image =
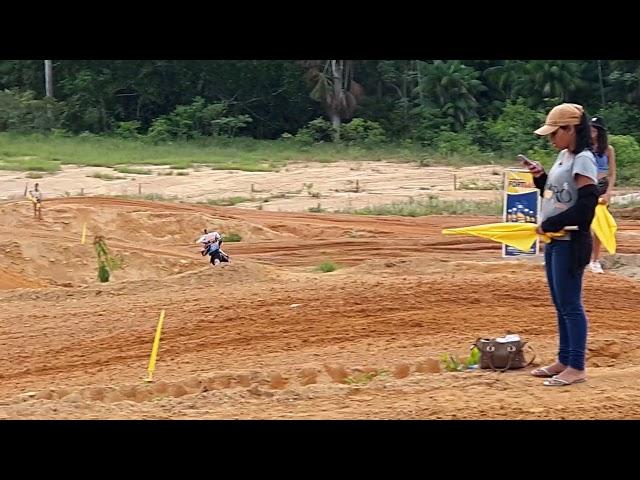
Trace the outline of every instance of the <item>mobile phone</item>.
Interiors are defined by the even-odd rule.
[[[525,166],[534,165],[532,161],[528,159],[525,155],[520,154],[518,155],[517,156],[518,160],[520,160]]]

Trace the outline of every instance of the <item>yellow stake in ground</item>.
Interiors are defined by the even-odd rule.
[[[159,346],[160,338],[161,333],[165,314],[165,310],[161,310],[153,345],[148,367],[148,378],[144,379],[147,383],[153,381],[153,375],[155,368],[157,354]]]
[[[85,244],[87,230],[87,226],[86,221],[83,226],[83,228],[81,240],[81,244]]]

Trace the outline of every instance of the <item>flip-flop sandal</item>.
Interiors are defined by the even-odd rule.
[[[561,379],[554,376],[554,377],[544,381],[543,384],[546,386],[568,386],[573,384],[585,382],[587,378],[583,378],[577,379],[573,381],[572,382]]]
[[[550,371],[549,371],[548,367],[542,367],[531,371],[530,374],[535,377],[542,378],[549,378],[554,377],[554,376],[559,374],[561,372],[556,372],[554,373]],[[537,372],[543,372],[541,373],[535,373]]]

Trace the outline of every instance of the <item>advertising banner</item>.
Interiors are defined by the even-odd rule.
[[[528,170],[518,169],[506,169],[505,174],[504,203],[503,212],[503,222],[537,223],[540,204],[539,192],[534,183],[532,174]],[[503,245],[502,253],[504,257],[535,255],[539,253],[539,242],[537,239],[528,251],[522,251],[510,246]]]

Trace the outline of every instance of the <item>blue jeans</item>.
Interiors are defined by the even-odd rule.
[[[582,303],[582,283],[584,268],[571,272],[572,246],[571,241],[555,240],[545,246],[545,267],[551,296],[557,312],[559,336],[559,344],[558,361],[564,365],[580,370],[584,370],[587,330],[587,318]]]

